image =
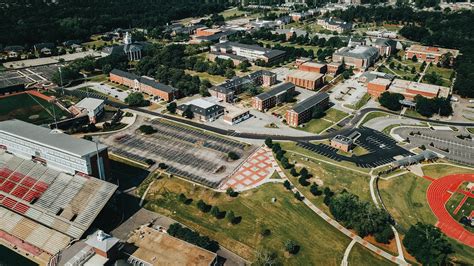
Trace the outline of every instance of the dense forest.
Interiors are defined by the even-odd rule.
[[[445,10],[441,12],[414,11],[410,7],[400,6],[395,8],[389,7],[366,8],[362,7],[350,8],[345,11],[339,11],[333,14],[347,21],[366,22],[375,22],[379,23],[386,22],[403,24],[400,34],[411,40],[421,42],[422,44],[459,49],[461,54],[456,61],[455,67],[457,74],[454,87],[455,92],[464,97],[469,97],[474,98],[474,26],[474,11],[462,11],[454,12],[450,10]]]
[[[218,3],[223,1],[197,0],[83,0],[58,0],[56,4],[41,0],[8,0],[0,2],[0,45],[30,45],[40,42],[58,42],[75,39],[86,40],[91,34],[104,32],[117,28],[139,27],[149,29],[164,25],[172,20],[188,17],[194,17],[222,11],[227,5]]]

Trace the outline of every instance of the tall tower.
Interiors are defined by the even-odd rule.
[[[124,44],[127,45],[132,44],[132,37],[130,33],[128,32],[126,32],[124,39]]]

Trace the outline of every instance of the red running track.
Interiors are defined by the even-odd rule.
[[[472,247],[474,247],[474,234],[467,230],[452,217],[446,209],[445,205],[451,196],[453,191],[457,191],[459,185],[466,181],[474,182],[474,174],[457,174],[455,175],[449,175],[432,181],[427,191],[427,198],[431,209],[438,219],[438,223],[436,225],[439,229],[449,237],[457,240],[462,243]]]

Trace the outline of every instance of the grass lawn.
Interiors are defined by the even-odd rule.
[[[230,17],[239,17],[243,16],[248,12],[238,10],[237,8],[233,8],[224,11],[220,13],[218,13],[224,17],[224,19],[228,19]]]
[[[371,95],[367,93],[365,93],[363,97],[354,105],[347,105],[346,107],[356,110],[358,110],[367,104],[367,102],[371,99]]]
[[[447,175],[456,174],[469,173],[473,173],[474,169],[470,168],[466,168],[454,166],[453,165],[441,164],[436,164],[432,165],[427,165],[422,167],[424,174],[432,178],[439,178]]]
[[[423,116],[414,110],[412,109],[407,109],[405,113],[405,115],[406,115],[417,118],[427,118]]]
[[[342,111],[338,110],[334,108],[329,108],[326,112],[324,117],[319,119],[313,119],[303,125],[305,126],[297,129],[301,129],[305,131],[318,134],[322,132],[326,129],[342,119],[348,115],[348,114]]]
[[[346,247],[350,240],[320,218],[302,203],[296,200],[292,194],[284,188],[282,184],[267,184],[254,190],[242,193],[236,198],[230,198],[224,193],[214,192],[203,187],[193,185],[183,180],[176,178],[163,178],[155,182],[147,195],[147,208],[171,217],[188,226],[202,234],[218,241],[221,245],[230,249],[239,255],[251,261],[255,259],[255,250],[262,249],[275,251],[280,262],[285,265],[314,265],[318,264],[331,265],[339,265]],[[209,213],[203,213],[195,206],[199,198],[207,203],[218,207],[222,211],[232,210],[236,216],[242,216],[240,224],[232,225],[225,219],[216,219]],[[299,253],[293,256],[284,255],[284,242],[291,239],[301,246]],[[194,199],[190,205],[186,205],[178,201],[179,193],[183,193],[189,198]],[[259,233],[264,229],[270,229],[271,236],[263,237]],[[276,198],[276,202],[272,204],[272,198]]]
[[[318,47],[320,46],[306,45],[300,45],[295,43],[287,42],[277,42],[264,40],[260,40],[258,41],[266,45],[267,44],[269,44],[273,46],[277,44],[280,44],[281,46],[285,46],[297,48],[303,48],[307,50],[313,50],[313,51],[316,56],[317,51],[322,48]]]
[[[108,80],[108,76],[104,74],[100,74],[98,75],[97,75],[89,77],[90,81],[97,82],[103,82]]]
[[[467,128],[468,132],[471,132],[469,133],[474,134],[474,128]]]
[[[57,120],[71,116],[69,113],[59,107],[40,98],[25,93],[2,98],[0,98],[0,121],[12,119],[17,119],[36,124],[45,124],[54,122],[54,114],[55,112]]]
[[[193,76],[198,76],[201,80],[206,79],[210,81],[213,85],[216,85],[224,82],[226,79],[225,77],[216,75],[212,75],[205,72],[198,72],[190,70],[185,70],[185,73],[190,75]]]
[[[450,198],[446,204],[446,208],[455,220],[459,221],[462,217],[468,215],[473,211],[474,211],[474,198],[472,198],[468,197],[462,206],[455,215],[454,212],[457,207],[464,197],[464,194],[458,193],[454,193]],[[472,232],[474,232],[474,229],[467,227],[466,228]]]
[[[318,158],[318,155],[297,146],[293,143],[280,143],[283,149],[287,151],[287,156],[290,162],[292,163],[296,162],[296,166],[297,170],[305,166],[312,175],[313,173],[314,179],[310,182],[316,182],[329,187],[335,191],[345,189],[357,195],[362,199],[368,201],[370,200],[369,182],[370,178],[368,174],[360,173],[328,163],[330,159],[323,157],[324,162],[310,158]],[[359,170],[356,166],[348,162],[338,162],[338,165],[349,167],[352,169]],[[309,154],[311,157],[308,157],[293,153],[292,150],[302,154]],[[305,191],[309,192],[309,187],[302,188],[302,191]],[[292,175],[287,170],[287,176],[292,179]],[[293,183],[298,184],[297,178],[294,178]],[[362,171],[371,171],[366,169],[359,169]],[[310,196],[307,198],[315,198]]]
[[[360,124],[363,125],[369,121],[376,118],[381,117],[390,116],[386,113],[382,112],[369,112],[364,118]]]
[[[380,179],[379,182],[379,190],[384,203],[392,216],[393,216],[402,232],[408,231],[410,225],[415,224],[418,222],[423,222],[432,224],[436,224],[436,219],[431,210],[426,199],[426,191],[430,183],[428,180],[409,173],[386,180]]]
[[[385,259],[380,256],[375,255],[374,253],[361,246],[360,244],[356,243],[351,250],[349,254],[348,260],[348,264],[351,265],[381,265],[379,266],[386,265],[397,265]]]
[[[297,127],[297,129],[300,129],[309,132],[319,134],[325,130],[326,129],[332,126],[335,123],[327,121],[323,119],[313,119],[303,125],[305,126],[303,127]]]
[[[443,86],[447,86],[447,87],[451,86],[451,84],[452,82],[450,78],[452,74],[454,71],[453,69],[438,67],[435,65],[433,64],[429,66],[426,72],[427,74],[430,73],[434,72],[442,77],[443,84],[441,85]]]

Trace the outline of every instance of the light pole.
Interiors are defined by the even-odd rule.
[[[62,75],[62,70],[60,65],[58,68],[58,69],[60,77],[60,83],[62,91],[62,95],[64,95],[64,89]]]

